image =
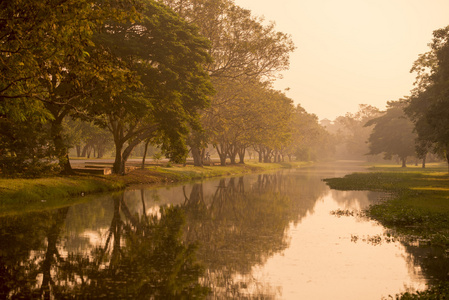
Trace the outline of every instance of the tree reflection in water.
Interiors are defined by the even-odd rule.
[[[73,253],[63,257],[63,244],[59,236],[68,208],[64,208],[53,212],[14,220],[2,219],[2,241],[7,237],[9,230],[19,230],[23,235],[14,235],[16,240],[11,243],[1,243],[1,297],[8,299],[30,298],[57,299],[71,298],[96,299],[121,299],[125,298],[138,299],[204,298],[209,291],[199,283],[199,278],[205,270],[196,262],[195,256],[196,246],[192,244],[186,245],[182,240],[182,228],[185,222],[184,215],[180,207],[162,207],[157,215],[131,214],[122,195],[114,197],[114,214],[105,244],[92,250],[90,254],[82,253]],[[31,238],[32,244],[23,242]],[[14,228],[3,225],[14,224]],[[17,251],[18,246],[21,250]]]
[[[0,240],[2,241],[0,251],[0,295],[2,299],[15,298],[19,299],[36,298],[49,299],[52,290],[55,284],[52,274],[55,265],[65,261],[59,254],[58,243],[59,234],[68,211],[68,207],[57,210],[53,212],[35,213],[28,215],[24,218],[14,216],[2,218],[1,223]]]
[[[318,177],[305,174],[287,174],[275,173],[224,179],[201,183],[197,183],[176,189],[150,190],[141,189],[113,195],[108,198],[54,211],[0,218],[0,298],[12,299],[55,298],[153,299],[178,298],[274,298],[280,294],[276,287],[264,282],[257,282],[253,277],[254,267],[265,264],[268,258],[287,249],[290,243],[288,229],[301,223],[303,218],[312,213],[318,200],[330,191]],[[426,274],[437,277],[444,276],[435,260],[428,259],[414,248],[406,248],[414,261],[409,263],[420,264]],[[339,201],[351,202],[352,195],[348,194]],[[86,232],[97,234],[95,239],[87,238]]]
[[[205,197],[202,183],[194,184],[188,196],[184,188],[185,201],[184,206],[187,217],[186,241],[199,241],[201,245],[198,256],[206,265],[208,269],[206,280],[211,287],[215,297],[223,298],[234,297],[271,297],[277,293],[273,287],[260,285],[252,279],[251,272],[254,266],[264,264],[268,258],[276,253],[281,252],[288,247],[289,242],[286,232],[291,222],[296,222],[312,208],[317,198],[311,201],[310,205],[301,205],[300,212],[293,207],[300,208],[293,203],[291,195],[299,191],[285,186],[286,182],[281,174],[265,174],[257,176],[255,181],[248,183],[244,181],[244,177],[225,179],[221,179],[214,193]]]

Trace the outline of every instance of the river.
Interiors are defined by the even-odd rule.
[[[142,186],[130,188],[123,192],[101,195],[89,202],[55,210],[0,218],[0,295],[1,299],[32,298],[56,299],[71,298],[94,299],[162,299],[173,298],[246,299],[381,299],[401,292],[425,289],[426,284],[447,274],[447,268],[441,268],[442,261],[447,261],[425,247],[412,246],[391,238],[382,226],[357,214],[362,209],[383,199],[385,194],[358,190],[346,192],[331,190],[322,180],[362,169],[355,163],[346,162],[341,164],[280,171],[155,188]]]

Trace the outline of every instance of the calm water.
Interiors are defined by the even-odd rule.
[[[429,248],[415,247],[389,239],[383,226],[356,216],[340,216],[330,213],[340,211],[358,211],[379,200],[385,195],[371,192],[344,192],[331,190],[322,182],[321,178],[341,176],[354,169],[348,163],[333,167],[290,170],[267,174],[221,179],[155,189],[141,187],[114,194],[101,196],[90,202],[56,210],[19,216],[0,218],[0,298],[44,298],[51,299],[75,298],[132,299],[202,298],[219,299],[235,298],[280,299],[378,299],[409,290],[424,289],[430,281],[446,278],[448,271],[447,260]]]

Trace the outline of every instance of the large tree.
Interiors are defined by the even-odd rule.
[[[402,163],[402,167],[406,167],[407,157],[415,155],[415,145],[416,135],[413,131],[413,124],[407,117],[404,112],[404,108],[407,104],[403,99],[398,101],[389,101],[387,109],[382,116],[372,119],[367,122],[365,126],[369,126],[374,125],[372,132],[368,139],[370,154],[378,154],[383,153],[385,159],[391,159],[395,154],[399,157]]]
[[[142,141],[151,138],[161,145],[166,155],[174,161],[180,162],[185,159],[187,152],[185,140],[190,128],[200,128],[198,117],[198,110],[207,106],[213,90],[203,66],[211,60],[207,52],[209,44],[207,40],[200,36],[196,27],[188,24],[169,8],[153,0],[144,0],[139,20],[123,23],[107,23],[103,31],[95,39],[97,46],[117,59],[114,68],[126,68],[133,73],[133,78],[138,80],[137,84],[118,93],[104,93],[97,102],[93,103],[92,110],[97,109],[104,117],[99,121],[111,131],[114,137],[116,155],[113,171],[122,174],[125,170],[125,163],[134,148]],[[111,86],[106,80],[100,84]]]
[[[57,158],[63,172],[70,173],[71,169],[68,157],[68,144],[64,137],[62,124],[65,117],[74,112],[81,113],[85,108],[84,100],[89,99],[95,87],[91,83],[102,77],[102,72],[108,72],[108,66],[102,65],[93,61],[91,55],[94,46],[92,42],[93,33],[99,30],[106,20],[122,21],[128,19],[132,19],[135,14],[133,0],[118,3],[114,0],[65,0],[31,1],[13,0],[0,2],[0,34],[0,116],[18,125],[22,122],[31,122],[37,119],[39,123],[49,123],[48,127],[50,140],[40,146],[53,148],[52,154]],[[16,155],[12,151],[9,155]]]
[[[430,51],[419,56],[413,66],[411,71],[417,74],[415,85],[417,86],[413,91],[406,111],[415,123],[415,127],[419,137],[420,142],[425,144],[428,149],[430,144],[435,150],[445,156],[449,166],[449,25],[447,27],[434,31],[432,43],[430,43]]]

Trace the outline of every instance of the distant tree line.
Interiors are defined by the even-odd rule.
[[[230,0],[207,1],[203,0],[167,1],[139,0],[59,0],[37,1],[12,0],[0,2],[0,168],[3,175],[39,176],[47,171],[58,170],[68,175],[72,172],[67,150],[75,146],[78,155],[102,157],[108,144],[113,143],[115,158],[113,172],[120,174],[124,173],[126,161],[138,144],[155,145],[173,162],[184,162],[190,150],[196,166],[202,165],[207,145],[214,145],[222,164],[235,163],[237,155],[243,164],[247,149],[258,152],[261,161],[278,161],[288,158],[315,159],[319,157],[317,148],[331,152],[330,136],[318,123],[316,116],[309,114],[281,92],[273,89],[272,83],[289,64],[289,55],[295,48],[289,36],[276,30],[274,25],[251,15],[250,11],[238,7]],[[56,169],[52,163],[55,159],[58,163]]]

